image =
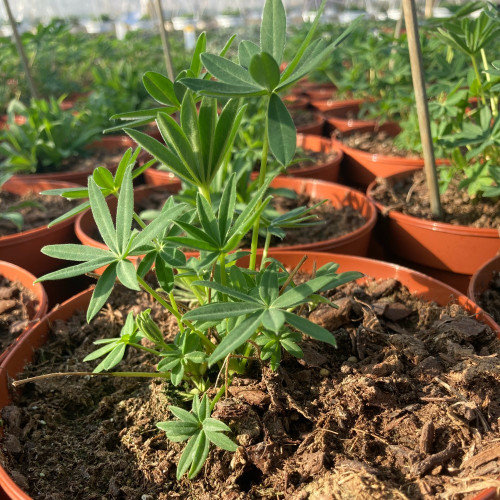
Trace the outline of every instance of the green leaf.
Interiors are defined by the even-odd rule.
[[[51,222],[48,225],[49,228],[73,216],[86,210],[90,207],[90,202],[86,202],[73,208],[64,214],[55,219]]]
[[[123,129],[127,134],[144,149],[152,155],[155,159],[164,164],[179,177],[188,182],[197,185],[198,181],[192,170],[188,169],[180,159],[171,151],[161,143],[159,141],[144,133],[133,129]]]
[[[155,270],[158,281],[162,289],[168,293],[172,292],[174,285],[174,274],[171,266],[167,265],[161,257],[157,256],[155,263]]]
[[[178,463],[176,475],[178,481],[182,476],[189,468],[193,460],[193,455],[195,451],[199,445],[200,441],[200,437],[203,431],[199,430],[192,436],[185,448]]]
[[[136,270],[132,262],[126,259],[118,261],[116,270],[118,278],[123,285],[131,290],[135,290],[139,291],[140,289],[137,279]]]
[[[284,312],[287,322],[291,325],[306,334],[315,339],[329,344],[333,346],[336,346],[335,338],[329,331],[322,327],[304,318],[289,312],[286,311]]]
[[[51,257],[60,259],[78,261],[90,261],[96,259],[109,258],[113,258],[108,250],[76,244],[59,244],[55,245],[50,245],[46,246],[41,249],[42,253]]]
[[[199,422],[197,418],[194,414],[187,411],[179,407],[173,406],[169,406],[169,409],[174,416],[183,421],[189,422],[199,427]]]
[[[121,255],[124,255],[128,247],[131,234],[132,223],[132,219],[134,211],[134,200],[133,185],[130,165],[125,172],[118,199],[116,217],[116,236],[117,242]]]
[[[219,448],[232,452],[236,451],[239,446],[229,438],[223,434],[219,432],[214,432],[205,430],[205,434],[208,439]]]
[[[87,322],[90,322],[93,317],[98,313],[109,297],[113,289],[117,275],[116,270],[116,262],[114,262],[109,266],[108,266],[100,277],[97,283],[91,298],[87,311]]]
[[[238,50],[238,54],[239,64],[245,68],[249,68],[251,59],[254,55],[260,52],[260,47],[253,42],[247,40],[243,40],[239,45]]]
[[[193,460],[188,476],[189,480],[193,478],[199,473],[203,466],[208,456],[209,452],[210,443],[206,436],[204,432],[201,432],[196,446],[193,455]]]
[[[80,264],[55,271],[42,276],[35,281],[36,282],[64,279],[81,275],[95,270],[112,262],[116,262],[116,259],[113,255],[109,254],[109,256],[91,260]]]
[[[206,177],[202,153],[202,144],[200,135],[200,131],[198,123],[198,115],[195,102],[192,93],[186,91],[182,104],[180,116],[180,121],[183,135],[178,137],[179,145],[179,150],[175,149],[185,164],[189,161],[192,156],[195,160],[189,164],[196,173],[198,178],[205,183]],[[189,146],[189,154],[187,155],[182,148],[184,137],[187,139]],[[176,139],[171,134],[171,141]]]
[[[207,364],[212,365],[225,357],[232,352],[233,352],[255,334],[261,324],[262,318],[262,311],[258,311],[253,313],[235,328],[229,332],[227,336],[221,342],[210,356]]]
[[[258,303],[248,302],[221,302],[219,303],[213,303],[204,305],[195,309],[193,309],[184,314],[183,319],[194,321],[219,321],[228,318],[242,316],[262,309],[262,305]]]
[[[89,178],[88,185],[90,205],[92,213],[100,234],[104,242],[115,254],[119,255],[119,250],[114,227],[110,212],[104,197],[101,191],[91,176]]]
[[[265,328],[275,333],[279,332],[283,326],[285,322],[285,315],[283,311],[276,309],[271,308],[265,311],[262,318],[262,323]]]
[[[196,433],[199,428],[199,425],[188,421],[169,421],[165,422],[158,422],[156,425],[158,428],[166,432],[168,439],[175,442],[179,442],[184,441],[188,439]]]
[[[202,227],[206,234],[215,242],[217,247],[221,245],[219,229],[215,215],[210,204],[203,195],[197,192],[196,203],[197,211],[199,220]]]
[[[235,175],[233,172],[227,182],[223,192],[219,206],[218,215],[219,236],[221,242],[224,242],[230,228],[233,219],[236,201],[236,186]]]
[[[287,166],[292,160],[295,154],[296,146],[296,129],[292,118],[288,110],[277,94],[273,93],[270,97],[268,111],[268,132],[270,149],[275,157],[282,165]]]
[[[203,430],[206,432],[231,432],[231,430],[229,426],[219,420],[212,418],[208,417],[203,420]]]
[[[110,341],[110,343],[100,348],[86,356],[83,360],[85,362],[93,360],[98,358],[106,354],[112,350],[116,347],[117,340],[115,339],[105,339]]]
[[[144,86],[150,95],[158,102],[165,105],[174,106],[178,108],[180,107],[180,103],[175,94],[173,83],[165,76],[153,71],[147,71],[143,77],[143,82]]]
[[[197,78],[200,74],[203,66],[200,55],[206,51],[206,33],[202,32],[198,37],[191,61],[190,69]]]
[[[264,95],[268,92],[254,85],[240,85],[230,84],[222,82],[210,80],[204,80],[189,78],[182,79],[182,83],[192,90],[200,93],[203,95],[218,97],[233,97],[248,96],[246,97]]]
[[[281,64],[286,41],[286,15],[284,7],[281,0],[266,0],[263,12],[260,35],[260,44],[261,52],[266,52],[272,55],[278,65]]]
[[[280,71],[278,65],[271,55],[265,52],[262,52],[254,55],[251,60],[249,68],[250,74],[255,81],[255,82],[271,91],[272,91],[278,86],[280,79]]]
[[[112,368],[121,362],[125,353],[126,345],[125,343],[118,343],[114,348],[101,362],[93,371],[95,373],[99,373],[104,370],[108,370]]]
[[[240,300],[244,302],[252,302],[256,304],[261,304],[258,299],[249,295],[214,281],[201,280],[193,281],[193,285],[199,286],[203,286],[208,287],[217,291],[221,293],[232,297]]]
[[[92,176],[94,180],[98,186],[106,189],[113,190],[114,188],[114,181],[112,173],[106,168],[102,166],[99,166],[93,170]]]
[[[209,72],[219,80],[224,83],[233,85],[254,88],[256,91],[261,89],[255,85],[247,70],[229,60],[214,54],[204,53],[201,57],[204,65]]]
[[[198,118],[199,124],[200,138],[202,157],[202,164],[204,165],[204,169],[208,170],[213,160],[213,143],[216,125],[217,123],[217,102],[214,98],[204,97],[201,104]]]

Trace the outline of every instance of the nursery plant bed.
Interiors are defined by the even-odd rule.
[[[80,185],[87,185],[88,176],[91,175],[94,169],[99,166],[106,166],[111,172],[115,171],[121,158],[125,150],[136,145],[128,136],[122,135],[105,136],[89,145],[86,149],[90,152],[89,156],[83,157],[77,157],[67,160],[65,164],[61,166],[61,172],[40,173],[27,175],[18,175],[13,177],[21,179],[28,178],[43,181],[61,181],[68,182]]]
[[[500,238],[497,230],[499,222],[499,202],[473,204],[462,191],[459,196],[453,189],[441,197],[446,215],[444,222],[433,221],[428,206],[423,179],[423,172],[415,171],[406,174],[402,174],[372,183],[367,192],[385,218],[385,237],[390,239],[392,252],[400,257],[422,265],[442,270],[465,275],[471,275],[485,262],[497,254],[500,247]],[[460,197],[462,208],[458,211],[455,207]]]
[[[6,374],[16,378],[56,371],[88,371],[89,364],[80,361],[92,348],[92,341],[119,329],[129,309],[139,310],[141,300],[149,307],[149,298],[116,289],[109,306],[88,326],[83,314],[91,292],[82,293],[47,317],[19,343],[22,355],[11,352],[1,367],[0,398],[5,429],[2,451],[6,471],[0,474],[3,489],[12,498],[90,497],[151,496],[155,498],[274,498],[311,499],[333,494],[351,498],[443,498],[454,493],[457,498],[497,485],[498,395],[498,337],[498,327],[474,303],[439,282],[399,266],[342,255],[312,254],[302,269],[307,273],[329,261],[339,262],[342,271],[359,270],[378,279],[346,285],[332,296],[342,307],[335,313],[320,308],[309,315],[336,333],[338,349],[303,341],[304,359],[286,358],[277,373],[257,364],[246,377],[234,383],[227,398],[219,402],[213,415],[229,424],[240,447],[235,454],[213,449],[202,474],[193,481],[175,481],[175,466],[182,446],[168,441],[154,424],[166,416],[168,404],[182,405],[164,382],[114,378],[70,377],[41,380],[26,386],[23,394],[8,394]],[[36,347],[42,346],[44,358],[51,361],[20,374]],[[136,370],[152,361],[146,355],[127,358],[124,370]],[[168,338],[171,324],[153,304],[153,314]],[[293,268],[303,253],[273,255]]]

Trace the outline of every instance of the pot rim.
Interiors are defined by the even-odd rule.
[[[372,194],[374,188],[377,183],[376,179],[368,185],[366,192],[367,196],[381,213],[394,220],[409,225],[433,231],[438,231],[447,234],[478,237],[492,239],[499,239],[499,245],[500,247],[499,230],[492,228],[476,228],[467,226],[450,224],[450,223],[429,220],[401,213],[390,209],[388,210],[386,206],[375,200]],[[413,169],[405,172],[389,176],[388,180],[399,178],[412,174],[420,169]]]

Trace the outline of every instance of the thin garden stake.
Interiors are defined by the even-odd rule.
[[[22,43],[21,39],[17,30],[16,22],[12,14],[8,0],[3,0],[3,1],[8,18],[13,31],[15,42],[22,64],[24,67],[28,84],[30,88],[31,94],[33,98],[38,99],[39,95],[32,77],[29,65]]]
[[[159,27],[162,44],[165,60],[166,67],[168,76],[171,81],[175,81],[175,76],[170,50],[167,33],[165,27],[165,22],[162,9],[161,0],[155,0],[155,6],[159,24]]]
[[[405,18],[408,40],[410,60],[413,84],[415,95],[424,162],[424,166],[428,190],[429,190],[431,211],[435,217],[441,218],[442,214],[442,209],[440,201],[437,175],[432,138],[431,134],[424,75],[423,70],[422,57],[419,39],[416,9],[414,0],[402,0]]]

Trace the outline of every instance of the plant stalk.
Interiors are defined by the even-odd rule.
[[[16,22],[13,16],[8,0],[3,0],[5,8],[11,27],[13,31],[13,35],[18,52],[23,66],[25,71],[28,83],[32,97],[36,99],[40,99],[40,96],[31,73],[27,57],[23,47],[21,39],[17,29]]]
[[[60,372],[56,373],[50,373],[11,382],[13,387],[18,387],[27,383],[59,377],[74,376],[93,376],[116,377],[122,377],[131,378],[135,377],[140,378],[170,378],[170,373],[166,372],[165,373],[159,372],[107,372],[103,373],[85,372]]]
[[[486,56],[485,50],[481,48],[481,55],[484,69],[485,69],[486,80],[491,83],[491,76],[488,72],[489,68],[488,62]],[[492,96],[490,100],[491,106],[492,116],[495,117],[498,115],[498,96]]]
[[[258,181],[258,186],[259,188],[263,186],[265,181],[267,170],[267,165],[269,148],[268,127],[268,120],[265,120],[265,126],[262,150],[261,164]],[[256,262],[260,221],[260,215],[254,223],[252,235],[251,249],[250,262],[249,266],[250,270],[256,270]],[[260,208],[261,200],[255,209],[257,210]]]
[[[423,151],[425,175],[430,196],[431,213],[438,219],[442,217],[443,212],[439,195],[438,179],[432,139],[426,93],[421,50],[419,41],[418,26],[415,3],[415,0],[402,0],[408,37],[409,52],[412,76],[416,102],[420,133]]]
[[[483,105],[486,105],[486,100],[484,92],[484,89],[482,85],[476,58],[475,55],[471,55],[471,59],[474,71],[475,76],[478,82],[480,91],[481,99]]]
[[[173,82],[175,79],[175,74],[172,61],[168,37],[165,27],[165,21],[161,4],[161,0],[155,0],[155,5],[156,13],[158,18],[159,28],[162,44],[167,72],[169,79]]]

